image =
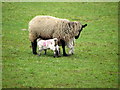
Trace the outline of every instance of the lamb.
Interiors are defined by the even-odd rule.
[[[58,39],[56,38],[51,39],[47,40],[42,40],[39,38],[38,37],[37,42],[38,48],[40,52],[39,56],[40,56],[42,51],[44,50],[46,55],[46,50],[49,49],[53,50],[54,52],[54,57],[56,57],[60,56],[60,50],[58,44]]]
[[[62,45],[63,51],[63,56],[68,56],[68,55],[65,50],[65,46],[68,45],[69,48],[69,44],[72,42],[73,43],[74,38],[77,39],[78,39],[83,28],[87,26],[87,24],[83,25],[80,22],[76,21],[72,22],[66,19],[60,19],[55,17],[49,16],[37,16],[33,18],[29,23],[29,28],[28,26],[29,34],[29,38],[31,42],[32,48],[33,55],[34,53],[36,56],[37,52],[36,53],[37,45],[37,38],[40,38],[44,40],[56,38],[58,39],[58,42],[59,46]],[[73,48],[73,46],[72,45],[71,51],[74,51],[72,50]]]

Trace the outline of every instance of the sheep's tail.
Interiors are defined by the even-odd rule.
[[[24,29],[20,29],[23,31],[28,31],[28,29],[22,28]]]
[[[24,28],[20,30],[24,31],[30,31],[30,27],[26,28],[28,29]]]

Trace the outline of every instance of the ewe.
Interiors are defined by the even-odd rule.
[[[70,46],[74,44],[71,44],[71,42],[73,43],[74,38],[77,39],[78,39],[83,28],[87,26],[87,24],[83,25],[80,22],[76,21],[73,22],[66,19],[61,19],[50,16],[37,16],[33,18],[29,23],[29,38],[31,42],[32,46],[32,50],[33,54],[37,54],[36,50],[37,48],[37,38],[40,38],[44,40],[56,38],[58,39],[58,44],[61,45],[62,45],[63,51],[63,56],[69,56],[66,53],[65,48],[66,44],[70,49],[72,51],[69,51],[69,53],[73,53],[74,46]]]

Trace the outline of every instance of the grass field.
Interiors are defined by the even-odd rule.
[[[3,69],[2,74],[2,87],[5,88],[31,88],[29,87],[36,88],[118,88],[118,3],[97,3],[99,2],[94,3],[88,2],[89,3],[75,2],[36,2],[14,2],[10,3],[4,2],[2,5],[2,60],[3,58],[2,65]],[[37,15],[46,15],[55,16],[55,17],[68,19],[72,21],[79,21],[83,24],[89,24],[82,32],[80,38],[76,40],[75,45],[75,54],[69,57],[65,57],[53,58],[53,52],[48,50],[47,55],[36,56],[32,54],[30,46],[30,42],[28,38],[28,31],[22,31],[23,28],[28,28],[28,22]]]

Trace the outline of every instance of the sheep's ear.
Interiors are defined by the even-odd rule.
[[[86,24],[81,26],[83,27],[81,28],[84,28],[88,25]]]
[[[73,26],[72,27],[74,26],[74,22],[70,22],[68,23],[69,27]]]

